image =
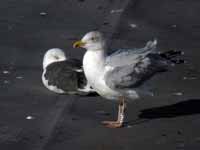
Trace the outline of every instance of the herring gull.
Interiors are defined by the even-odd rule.
[[[161,72],[167,71],[173,62],[175,64],[181,62],[181,59],[176,58],[182,53],[179,51],[170,51],[163,53],[158,53],[156,50],[157,40],[147,42],[146,46],[144,48],[124,49],[119,50],[109,55],[106,52],[106,41],[101,33],[97,31],[93,31],[86,34],[81,40],[74,43],[72,46],[76,48],[81,47],[87,50],[84,56],[83,61],[83,67],[85,75],[89,83],[95,91],[103,97],[107,99],[114,100],[119,100],[118,117],[116,121],[103,121],[103,124],[111,128],[115,128],[122,127],[124,124],[125,111],[126,105],[126,101],[130,100],[134,100],[139,98],[145,95],[151,95],[151,92],[148,91],[141,88],[143,84],[153,76]]]
[[[82,62],[80,60],[71,58],[67,58],[63,50],[62,50],[58,48],[52,48],[45,53],[43,60],[43,66],[42,81],[45,87],[52,91],[56,93],[63,94],[75,94],[86,95],[92,93],[94,93],[94,91],[88,83],[83,72],[82,66]]]

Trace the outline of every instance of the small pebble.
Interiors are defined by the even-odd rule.
[[[187,77],[183,77],[183,80],[187,80],[189,78]]]
[[[114,10],[111,10],[110,13],[119,13],[123,12],[123,9],[118,9]]]
[[[26,118],[27,120],[31,120],[35,118],[32,116],[27,116]]]
[[[9,74],[10,72],[6,70],[5,71],[4,69],[3,74]]]
[[[16,79],[23,79],[23,77],[21,76],[17,76]]]
[[[184,95],[183,94],[182,92],[176,92],[178,93],[173,93],[173,95],[180,96]]]
[[[137,25],[135,24],[130,24],[128,25],[132,28],[137,28]]]
[[[183,77],[183,80],[193,80],[197,79],[197,77]]]
[[[45,12],[40,12],[41,17],[42,16],[46,16],[48,14]]]

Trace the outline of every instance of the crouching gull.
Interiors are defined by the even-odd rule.
[[[62,50],[57,48],[55,48],[48,50],[45,54],[43,60],[43,66],[42,81],[45,87],[54,92],[61,94],[75,94],[86,95],[92,93],[94,93],[94,91],[90,86],[87,81],[83,72],[82,66],[82,62],[80,60],[69,58],[67,58],[65,54]]]
[[[119,100],[118,117],[116,121],[103,121],[103,124],[108,127],[115,128],[122,127],[124,124],[124,113],[126,106],[126,100],[134,100],[144,95],[151,95],[150,92],[141,88],[144,83],[153,76],[161,72],[166,71],[171,65],[171,63],[178,63],[182,61],[176,57],[182,52],[174,51],[169,51],[165,53],[160,54],[156,51],[156,47],[157,41],[149,41],[144,48],[134,49],[124,49],[117,51],[110,55],[106,55],[106,42],[101,32],[93,31],[86,34],[81,40],[74,43],[72,47],[81,47],[87,50],[84,56],[83,61],[83,66],[84,72],[89,83],[93,87],[95,91],[103,97],[107,99],[114,100]]]

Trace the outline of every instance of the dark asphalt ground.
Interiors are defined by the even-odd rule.
[[[200,65],[199,60],[200,54],[199,50],[200,46],[200,2],[196,0],[155,0],[151,1],[143,0],[68,0],[58,0],[60,1],[46,0],[37,1],[31,0],[23,0],[19,1],[11,0],[5,0],[0,2],[0,46],[1,50],[0,63],[0,150],[116,150],[144,150],[148,149],[157,150],[200,150],[200,132],[199,128],[200,124]],[[41,80],[43,54],[48,48],[58,47],[64,49],[69,56],[81,59],[85,50],[75,49],[72,48],[73,41],[81,38],[85,33],[95,29],[102,30],[108,36],[111,49],[118,48],[143,47],[146,41],[157,38],[158,42],[158,50],[163,51],[172,49],[185,51],[186,64],[181,65],[174,67],[167,73],[158,76],[150,81],[150,86],[155,92],[155,97],[141,99],[129,104],[128,103],[127,117],[128,125],[120,129],[108,129],[103,127],[99,121],[116,118],[117,104],[99,97],[85,97],[62,95],[54,94],[43,87]],[[33,117],[27,120],[28,115]],[[42,15],[44,11],[47,15]]]

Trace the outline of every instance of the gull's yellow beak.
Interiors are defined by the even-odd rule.
[[[79,48],[84,46],[86,44],[80,40],[81,41],[77,41],[75,43],[74,41],[73,48]]]

